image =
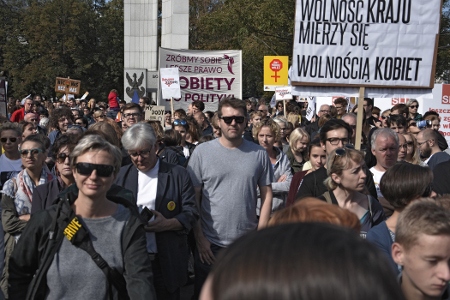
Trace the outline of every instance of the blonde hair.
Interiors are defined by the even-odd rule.
[[[357,164],[361,164],[364,160],[364,156],[363,152],[354,149],[348,148],[339,148],[333,150],[328,157],[326,163],[327,169],[327,173],[328,177],[324,182],[325,186],[330,190],[337,189],[338,185],[331,177],[332,174],[337,174],[338,176],[342,175],[343,171],[348,169],[352,161]],[[341,155],[336,154],[337,149],[345,149],[345,154]]]
[[[420,165],[422,161],[421,161],[419,153],[419,150],[417,146],[417,141],[415,137],[412,133],[403,133],[403,136],[409,136],[411,139],[413,143],[413,148],[414,152],[412,156],[412,160],[407,162],[417,165]]]
[[[278,124],[273,120],[269,118],[263,118],[259,123],[255,124],[254,125],[252,130],[253,138],[258,141],[258,135],[260,131],[263,127],[269,127],[271,131],[274,136],[275,140],[275,141],[279,141],[280,137],[280,128]]]
[[[289,145],[292,151],[296,151],[297,150],[296,147],[297,141],[301,140],[305,137],[309,138],[308,139],[308,144],[310,141],[310,137],[308,133],[302,128],[295,128],[291,133],[289,137]]]
[[[297,128],[299,125],[300,119],[300,115],[296,113],[292,112],[291,112],[287,115],[287,119],[292,125],[293,123],[294,128]]]

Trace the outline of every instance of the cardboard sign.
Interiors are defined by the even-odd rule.
[[[56,79],[55,88],[55,92],[59,92],[60,93],[77,95],[80,94],[81,81],[79,80],[75,80],[67,78],[63,78],[57,77]]]
[[[162,126],[164,123],[165,111],[165,107],[163,106],[149,106],[148,109],[145,110],[145,120],[147,120],[160,121]]]

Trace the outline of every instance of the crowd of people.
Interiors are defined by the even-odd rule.
[[[434,111],[418,114],[418,101],[413,99],[382,112],[374,106],[373,99],[365,97],[363,108],[351,107],[345,98],[338,98],[330,105],[321,105],[311,120],[305,118],[306,103],[294,101],[278,102],[271,108],[265,100],[228,98],[221,101],[216,112],[206,111],[203,101],[193,101],[188,108],[167,112],[163,122],[145,120],[145,107],[151,103],[145,96],[137,103],[128,103],[119,99],[117,90],[111,90],[106,101],[69,98],[65,101],[49,101],[38,95],[20,100],[10,98],[7,116],[1,116],[0,141],[3,150],[0,159],[1,213],[0,244],[1,296],[7,299],[180,299],[181,288],[190,282],[194,284],[192,299],[450,299],[450,197],[444,196],[450,193],[450,150],[440,131],[440,116]],[[363,114],[362,139],[356,138],[357,113]]]

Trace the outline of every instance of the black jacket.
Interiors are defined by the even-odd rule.
[[[77,197],[78,190],[74,184],[59,195],[61,201],[57,205],[53,205],[49,209],[37,212],[31,217],[20,238],[10,259],[9,270],[10,274],[9,281],[10,286],[9,293],[10,299],[45,299],[48,288],[46,282],[46,275],[56,253],[60,247],[64,237],[63,230],[70,221],[71,205]],[[137,208],[128,201],[118,196],[108,196],[109,200],[123,205],[131,211],[130,217],[126,224],[122,234],[122,248],[124,267],[124,275],[130,299],[155,299],[151,264],[146,249],[146,239],[144,227],[138,215]]]
[[[159,212],[166,218],[176,218],[183,226],[185,230],[179,231],[170,231],[156,232],[155,235],[163,277],[166,287],[170,291],[174,291],[185,284],[187,280],[188,254],[187,234],[194,225],[198,218],[198,212],[195,201],[195,195],[194,188],[188,173],[183,167],[166,163],[160,159],[156,197],[155,210]],[[121,168],[115,183],[133,192],[135,202],[138,192],[138,171],[134,165],[129,165]]]

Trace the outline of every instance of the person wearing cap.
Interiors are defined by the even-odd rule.
[[[10,119],[11,122],[15,122],[17,123],[23,120],[26,114],[31,112],[34,101],[32,100],[30,96],[26,97],[28,98],[23,99],[21,105],[22,103],[23,107],[13,112]]]

